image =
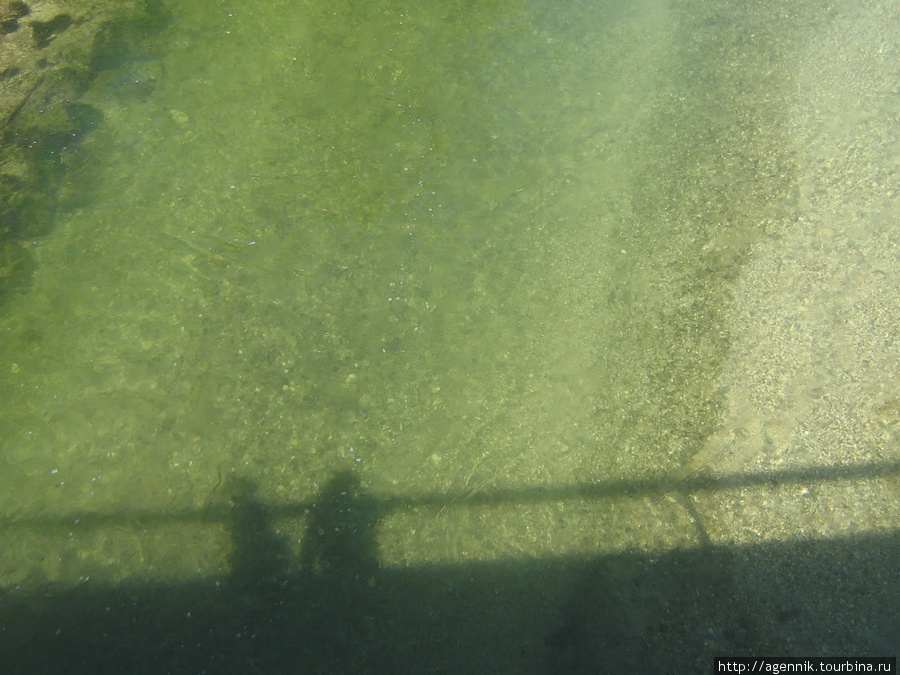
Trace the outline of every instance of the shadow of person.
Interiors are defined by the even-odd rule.
[[[378,519],[376,502],[362,492],[358,478],[351,471],[342,471],[331,478],[310,510],[310,517],[303,542],[301,565],[303,572],[322,579],[333,578],[343,583],[373,583],[371,579],[378,566],[374,528]]]
[[[377,619],[377,582],[378,562],[374,530],[379,517],[377,501],[363,493],[358,478],[348,470],[334,474],[309,508],[299,558],[292,557],[289,539],[276,531],[277,510],[258,499],[256,482],[244,477],[230,477],[226,491],[231,505],[232,553],[231,558],[231,583],[234,593],[229,611],[240,626],[239,633],[252,632],[256,637],[251,650],[253,664],[277,667],[300,660],[314,672],[366,672],[384,635]]]
[[[358,478],[349,471],[342,471],[331,478],[311,508],[300,557],[305,596],[314,608],[317,618],[315,631],[321,657],[331,664],[341,664],[345,672],[363,672],[371,664],[368,646],[377,645],[383,636],[379,635],[381,628],[375,618],[378,612],[378,561],[374,530],[379,517],[377,502],[363,493]]]
[[[229,498],[232,506],[231,526],[232,542],[231,569],[232,581],[237,588],[246,591],[266,589],[284,579],[290,562],[290,553],[287,539],[277,533],[266,505],[256,496],[257,486],[252,480],[244,477],[230,477],[228,488]]]

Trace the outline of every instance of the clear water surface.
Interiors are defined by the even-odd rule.
[[[244,564],[254,573],[289,574],[324,564],[322,502],[354,493],[369,513],[333,512],[370,550],[361,568],[384,570],[479,561],[530,560],[691,547],[703,542],[687,510],[628,488],[665,479],[686,464],[715,423],[717,397],[710,385],[728,345],[719,323],[730,282],[790,184],[778,150],[781,135],[775,97],[779,82],[754,76],[768,58],[716,12],[653,0],[638,2],[242,2],[221,1],[171,4],[171,24],[132,60],[100,74],[83,98],[104,116],[70,161],[53,227],[29,244],[37,265],[32,289],[9,299],[0,318],[2,381],[0,511],[17,522],[53,526],[11,528],[0,570],[3,586],[222,579]],[[267,515],[266,541],[278,541],[279,554],[269,561],[238,555],[232,507],[249,503]],[[620,486],[611,499],[590,492],[595,485]]]

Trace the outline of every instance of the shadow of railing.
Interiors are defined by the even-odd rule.
[[[472,490],[422,495],[366,496],[367,506],[381,517],[394,510],[414,508],[447,509],[456,505],[479,506],[492,506],[500,504],[528,504],[563,501],[570,499],[606,499],[637,495],[690,494],[708,493],[728,489],[762,487],[773,488],[786,485],[804,485],[900,477],[900,461],[884,461],[827,467],[809,467],[717,477],[700,473],[686,478],[667,476],[601,481],[565,486],[540,486],[510,489],[483,490],[476,492]],[[226,499],[200,508],[176,508],[162,512],[132,509],[122,507],[113,512],[68,512],[60,516],[0,517],[0,533],[11,527],[44,528],[70,524],[74,518],[84,528],[126,524],[133,526],[187,522],[231,522],[234,508]],[[265,512],[272,519],[299,517],[308,514],[322,499],[317,497],[311,500],[265,506]],[[239,482],[230,489],[235,494],[242,493],[241,479],[231,479]]]
[[[138,578],[116,583],[44,584],[0,588],[0,660],[7,672],[128,673],[483,672],[499,673],[696,672],[709,669],[713,655],[734,654],[837,655],[896,654],[900,632],[900,574],[897,567],[900,539],[897,529],[828,539],[717,546],[702,536],[698,547],[646,553],[628,551],[606,554],[405,567],[380,565],[375,531],[379,522],[397,510],[471,508],[652,495],[694,495],[732,489],[891,479],[900,477],[900,461],[713,478],[709,476],[613,481],[570,486],[380,498],[366,493],[352,472],[335,474],[312,503],[269,505],[259,499],[252,479],[231,477],[214,504],[162,514],[128,510],[0,520],[0,537],[15,528],[57,529],[77,518],[81,528],[168,526],[178,522],[220,523],[232,538],[228,575],[166,582]],[[306,528],[299,558],[274,523],[302,516]]]

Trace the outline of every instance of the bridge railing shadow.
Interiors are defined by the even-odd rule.
[[[889,479],[900,477],[900,461],[723,477],[658,478],[440,495],[377,497],[366,492],[352,472],[337,472],[313,502],[273,505],[262,502],[250,477],[230,477],[219,499],[204,508],[163,513],[128,511],[76,514],[82,528],[146,527],[188,522],[224,524],[231,537],[230,571],[225,577],[162,581],[148,579],[0,588],[0,660],[10,672],[242,672],[625,672],[694,672],[708,669],[715,654],[884,654],[896,649],[900,626],[897,529],[833,539],[764,543],[758,546],[714,546],[702,531],[698,547],[650,554],[637,552],[389,568],[379,564],[376,525],[395,511],[408,509],[487,508],[497,505],[671,494],[686,496],[745,487],[771,487]],[[275,523],[302,517],[306,528],[299,557]],[[59,519],[47,516],[26,520],[0,519],[0,536],[16,528],[59,528]]]

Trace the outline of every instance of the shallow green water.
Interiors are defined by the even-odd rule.
[[[778,84],[748,77],[724,106],[722,54],[740,54],[736,69],[755,66],[754,50],[734,50],[726,27],[708,44],[689,32],[711,26],[682,7],[648,1],[640,3],[439,3],[186,3],[171,7],[173,22],[137,59],[101,74],[83,99],[105,117],[71,160],[53,229],[28,245],[38,265],[31,290],[8,300],[2,315],[2,512],[18,523],[0,573],[3,584],[55,580],[187,577],[227,573],[232,547],[226,524],[208,511],[235,498],[235,480],[269,508],[312,505],[335,473],[351,470],[363,492],[382,506],[375,533],[381,565],[525,556],[584,555],[694,538],[689,523],[659,525],[647,504],[597,507],[577,497],[592,482],[659,478],[681,468],[715,422],[716,396],[708,387],[728,344],[716,321],[748,244],[764,230],[767,198],[787,180],[771,170],[779,123],[753,94]],[[277,520],[274,531],[289,544],[285,570],[300,566],[307,519],[302,510]],[[94,516],[100,524],[49,535],[28,523],[84,521]],[[744,123],[767,120],[737,151],[727,143]],[[560,490],[577,500],[540,500],[542,490]]]

